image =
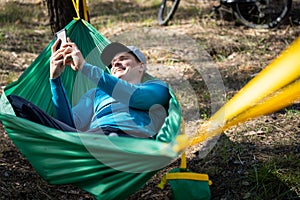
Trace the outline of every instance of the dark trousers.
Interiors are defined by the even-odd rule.
[[[68,125],[54,118],[35,105],[29,101],[19,96],[15,95],[10,95],[7,97],[14,110],[16,116],[27,119],[36,123],[60,130],[70,132],[77,132],[76,128]]]
[[[78,132],[78,130],[74,127],[72,127],[58,120],[51,116],[35,105],[31,102],[19,96],[15,95],[9,95],[7,97],[9,101],[12,106],[17,117],[25,118],[26,119],[42,125],[46,126],[60,130],[70,132]],[[129,137],[129,135],[121,130],[119,129],[114,128],[110,127],[98,127],[100,128],[95,128],[87,131],[87,132],[101,134],[110,135],[111,133],[115,133],[119,136],[124,136]]]

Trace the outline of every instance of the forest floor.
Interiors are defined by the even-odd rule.
[[[199,125],[207,120],[221,106],[220,99],[227,101],[239,91],[254,77],[267,66],[297,38],[300,32],[299,19],[300,8],[299,2],[295,1],[290,17],[286,22],[276,29],[262,30],[248,28],[238,23],[230,13],[224,13],[223,17],[212,11],[213,6],[218,4],[218,1],[202,1],[190,0],[182,1],[173,19],[168,26],[157,26],[157,16],[160,3],[156,0],[147,1],[143,0],[130,1],[126,0],[94,0],[89,2],[91,24],[108,39],[134,43],[144,51],[149,60],[148,72],[153,75],[170,82],[180,100],[186,125],[186,134],[193,135]],[[187,158],[188,168],[195,172],[208,174],[213,183],[210,187],[212,198],[217,200],[250,199],[300,199],[300,103],[296,102],[291,106],[264,116],[259,117],[229,128],[218,138],[187,149]],[[1,92],[7,84],[15,81],[47,45],[53,37],[48,21],[47,6],[37,1],[9,1],[0,1],[0,82]],[[50,185],[41,178],[15,146],[0,123],[0,199],[94,199],[90,194],[72,185]],[[171,169],[179,166],[180,158],[163,169],[148,181],[143,188],[131,195],[128,199],[171,199],[172,195],[170,185],[163,190],[156,187],[163,175]],[[214,79],[222,96],[216,100],[213,91],[214,84],[208,81]],[[216,77],[208,73],[211,68],[199,67],[198,64],[204,62],[217,72]],[[187,59],[187,54],[194,51],[196,47],[202,55],[192,53],[196,61]],[[159,36],[159,40],[144,40],[137,42],[145,37],[145,32],[151,36]]]

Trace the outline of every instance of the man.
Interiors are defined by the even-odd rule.
[[[50,59],[50,82],[53,104],[54,104],[56,119],[49,119],[50,123],[46,122],[45,125],[68,131],[83,131],[108,135],[129,136],[135,137],[154,138],[162,125],[167,114],[167,106],[170,98],[167,84],[158,80],[152,80],[141,83],[146,69],[146,59],[143,53],[135,47],[131,46],[127,47],[119,43],[110,43],[103,51],[101,57],[103,63],[111,68],[111,74],[106,73],[101,69],[91,65],[86,62],[77,46],[68,39],[68,43],[57,49],[60,42],[58,39],[52,47],[52,55]],[[82,73],[97,84],[96,88],[89,91],[80,99],[78,104],[72,108],[68,99],[60,77],[66,66],[70,66],[74,70]]]

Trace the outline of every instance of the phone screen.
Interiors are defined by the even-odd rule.
[[[67,43],[67,36],[66,31],[67,30],[63,29],[59,31],[55,34],[56,41],[58,39],[62,40],[61,41],[57,48],[58,49],[63,45],[66,43]]]

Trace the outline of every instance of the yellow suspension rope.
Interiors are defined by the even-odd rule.
[[[76,12],[77,16],[78,17],[74,19],[80,19],[79,5],[79,0],[76,0],[76,3],[75,0],[72,0],[74,8]]]
[[[272,62],[245,86],[231,99],[223,106],[205,123],[199,126],[197,131],[192,138],[188,138],[185,136],[180,135],[176,140],[176,144],[173,148],[174,151],[180,151],[189,146],[192,146],[211,138],[220,134],[225,130],[233,126],[252,118],[260,116],[279,110],[300,100],[300,58],[299,54],[300,50],[300,36],[284,51]]]
[[[88,7],[86,1],[87,0],[83,0],[83,4],[84,18],[86,21],[89,21],[88,11]]]
[[[77,20],[81,18],[80,15],[80,3],[79,1],[81,0],[72,0],[74,8],[76,12],[77,16],[78,17],[73,19],[77,19]],[[88,21],[88,9],[87,5],[86,0],[83,0],[83,6],[84,20]]]

